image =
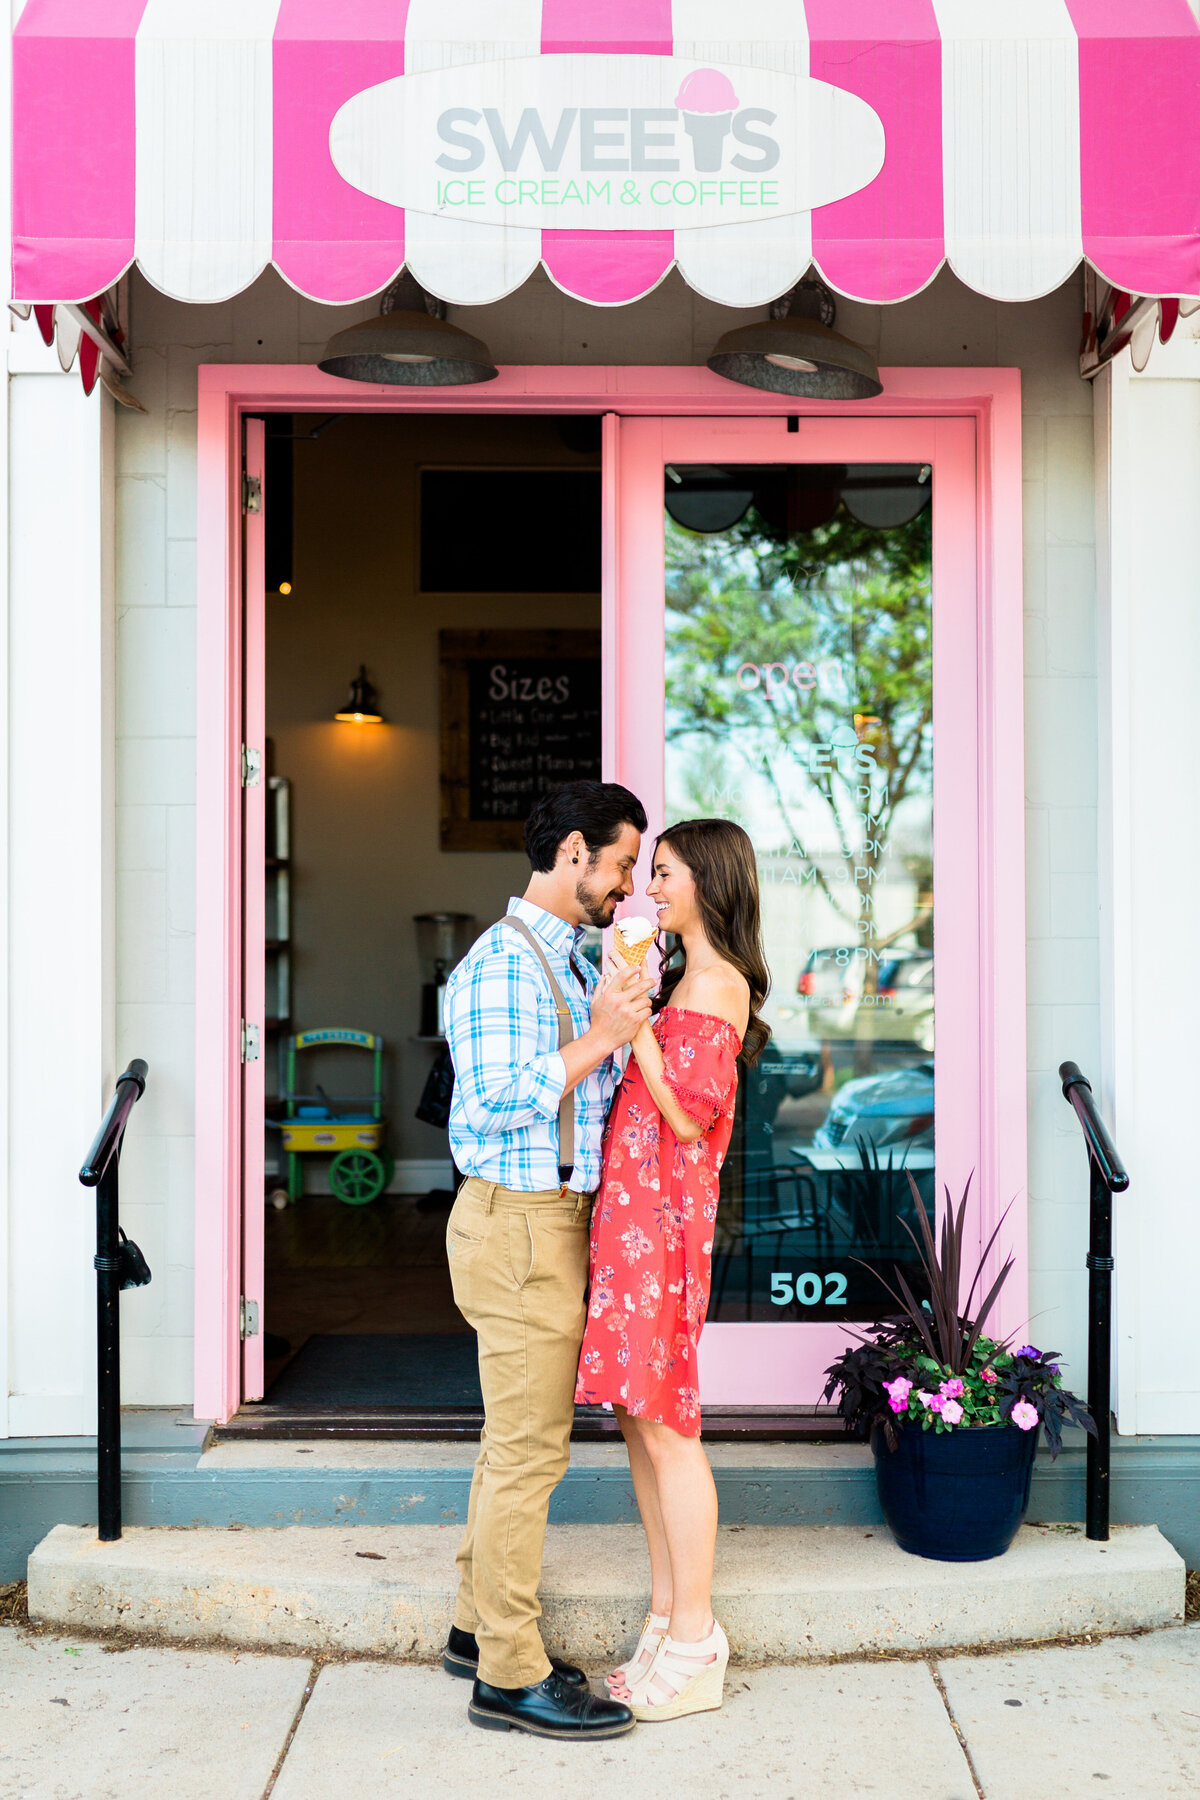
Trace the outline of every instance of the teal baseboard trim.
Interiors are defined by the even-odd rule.
[[[345,1467],[212,1469],[197,1463],[201,1434],[191,1439],[150,1433],[125,1453],[122,1510],[127,1525],[280,1527],[295,1524],[323,1526],[461,1523],[465,1517],[470,1473],[464,1466],[438,1467],[433,1445],[428,1467],[354,1469]],[[80,1439],[0,1443],[0,1583],[23,1578],[29,1551],[56,1523],[95,1523],[94,1448]],[[715,1469],[723,1524],[870,1525],[882,1523],[871,1467],[771,1466],[771,1445],[763,1445],[756,1465]],[[1192,1568],[1200,1568],[1200,1438],[1122,1440],[1113,1446],[1112,1522],[1157,1524]],[[619,1468],[573,1468],[552,1497],[550,1520],[559,1523],[635,1523],[636,1505],[627,1470]],[[1071,1446],[1054,1462],[1039,1454],[1028,1517],[1038,1522],[1078,1522],[1084,1514],[1085,1452]]]

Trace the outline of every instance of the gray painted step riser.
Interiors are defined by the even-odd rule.
[[[123,1486],[123,1512],[127,1525],[306,1525],[459,1523],[464,1517],[470,1472],[461,1468],[393,1472],[316,1469],[312,1471],[230,1470],[215,1474],[196,1470],[193,1458],[180,1458],[181,1466],[151,1470],[127,1466]],[[881,1523],[872,1470],[762,1469],[715,1470],[723,1524],[872,1525]],[[57,1523],[88,1524],[96,1519],[94,1472],[84,1469],[39,1472],[0,1473],[0,1582],[21,1580],[32,1547]],[[1147,1469],[1114,1470],[1112,1514],[1114,1524],[1156,1523],[1192,1568],[1200,1567],[1200,1473],[1190,1465],[1175,1468],[1143,1456]],[[637,1517],[627,1473],[614,1470],[571,1471],[552,1498],[550,1519],[557,1523],[630,1523]],[[1038,1463],[1028,1517],[1049,1522],[1079,1520],[1084,1510],[1083,1458],[1065,1454],[1057,1464]]]
[[[213,1525],[456,1523],[465,1516],[469,1468],[382,1470],[312,1469],[201,1470],[192,1456],[127,1457],[123,1487],[123,1512],[127,1525]],[[767,1467],[714,1470],[723,1524],[872,1525],[881,1522],[872,1469],[792,1469]],[[95,1469],[45,1467],[53,1458],[28,1456],[0,1468],[0,1582],[22,1579],[30,1550],[54,1525],[95,1523]],[[1156,1523],[1192,1568],[1200,1567],[1200,1455],[1168,1459],[1144,1452],[1117,1460],[1113,1473],[1112,1514],[1114,1524]],[[627,1473],[622,1470],[572,1469],[551,1500],[551,1520],[558,1523],[629,1523],[637,1517]],[[1056,1464],[1038,1459],[1028,1517],[1049,1522],[1079,1520],[1084,1510],[1083,1456],[1066,1451]]]
[[[904,1556],[885,1533],[851,1529],[747,1529],[721,1534],[713,1603],[740,1661],[788,1661],[882,1649],[928,1649],[1127,1630],[1178,1622],[1183,1606],[1183,1565],[1153,1529],[1119,1533],[1104,1552],[1074,1534],[1025,1529],[1009,1555],[989,1564],[947,1565]],[[88,1533],[63,1529],[52,1534],[30,1560],[30,1614],[68,1628],[121,1629],[183,1639],[223,1640],[247,1646],[340,1651],[430,1662],[438,1657],[451,1616],[456,1531],[362,1527],[355,1531],[131,1532],[119,1546],[100,1546]],[[550,1532],[543,1585],[547,1647],[593,1667],[616,1659],[639,1629],[646,1605],[641,1534],[628,1528],[569,1527]]]

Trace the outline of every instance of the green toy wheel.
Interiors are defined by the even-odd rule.
[[[339,1153],[330,1164],[329,1175],[330,1187],[334,1194],[345,1203],[351,1205],[365,1205],[377,1198],[388,1182],[383,1161],[375,1153],[365,1150],[348,1150]]]

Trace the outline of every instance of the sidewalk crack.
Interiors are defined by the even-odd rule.
[[[306,1683],[286,1737],[262,1794],[261,1800],[269,1800],[283,1767],[316,1684],[324,1659],[319,1657],[310,1661]]]
[[[927,1664],[934,1684],[941,1698],[950,1724],[958,1741],[968,1768],[975,1791],[978,1800],[987,1800],[964,1734],[956,1718],[943,1680],[937,1665],[932,1659],[928,1659]]]

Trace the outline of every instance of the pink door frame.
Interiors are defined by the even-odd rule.
[[[259,1055],[242,1066],[242,1184],[245,1194],[263,1192],[265,1170],[264,1115],[266,1054],[266,840],[267,774],[264,756],[255,783],[245,787],[243,858],[242,1017],[260,1025]],[[244,741],[262,753],[266,735],[266,561],[265,516],[260,508],[244,515],[243,593]],[[265,1264],[265,1231],[251,1208],[242,1207],[242,1296],[258,1304],[260,1320],[264,1316]],[[262,1330],[242,1342],[242,1396],[247,1400],[261,1399],[265,1383]],[[260,418],[246,420],[244,453],[247,482],[259,481],[260,498],[265,480],[265,422]],[[264,946],[257,954],[247,954],[254,946]]]
[[[883,393],[854,406],[794,401],[741,387],[697,367],[532,365],[502,368],[497,380],[475,390],[407,390],[341,381],[306,365],[205,365],[199,369],[198,464],[196,1061],[195,1088],[195,1413],[198,1418],[225,1422],[241,1402],[242,1152],[243,883],[241,754],[246,686],[242,531],[243,419],[264,412],[589,413],[604,416],[604,671],[606,772],[620,776],[640,717],[662,712],[661,669],[631,629],[645,570],[646,493],[621,505],[621,471],[628,447],[616,421],[709,419],[757,425],[787,419],[841,421],[971,421],[974,428],[975,691],[979,755],[955,797],[939,789],[935,802],[959,806],[978,827],[978,965],[979,1061],[969,1073],[968,1116],[978,1119],[978,1150],[962,1146],[981,1171],[981,1226],[1025,1187],[1024,840],[1022,690],[1021,426],[1019,372],[1011,369],[896,368],[882,371]],[[1004,1237],[1018,1259],[1006,1314],[1017,1323],[1025,1316],[1025,1208],[1016,1206]],[[939,1149],[956,1115],[939,1085]],[[661,561],[656,595],[644,598],[662,614]],[[959,679],[973,673],[956,659]]]

